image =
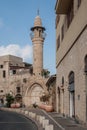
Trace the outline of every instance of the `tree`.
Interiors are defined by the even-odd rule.
[[[48,70],[44,69],[43,69],[41,73],[42,76],[46,78],[48,78],[50,73]]]
[[[14,97],[10,94],[8,93],[6,96],[6,102],[7,100],[6,106],[9,107],[10,107],[10,106],[14,101]]]

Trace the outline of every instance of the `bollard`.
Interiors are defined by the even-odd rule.
[[[47,119],[43,119],[42,127],[45,128],[46,125],[49,125],[49,120]]]
[[[36,115],[36,120],[39,121],[40,115]]]
[[[54,130],[54,127],[51,123],[50,125],[46,125],[45,128],[45,130]]]
[[[27,115],[28,113],[28,111],[25,111],[24,114]]]
[[[39,116],[39,124],[41,121],[42,116]]]
[[[54,130],[54,126],[51,124],[50,125],[49,124],[50,130]]]
[[[33,117],[33,112],[29,112],[29,115],[32,119]]]
[[[44,116],[40,116],[39,121],[40,125],[41,124],[43,123],[43,119],[45,119],[45,117]]]
[[[37,120],[40,124],[40,120],[41,116],[39,115],[38,115]]]
[[[31,116],[32,119],[34,117],[34,113],[32,111]]]
[[[32,117],[32,112],[29,112],[29,116]]]
[[[20,109],[16,109],[16,112],[19,113],[20,111]]]
[[[32,118],[36,119],[36,113],[32,113]]]
[[[45,128],[45,130],[50,130],[49,127],[49,125],[46,125]]]

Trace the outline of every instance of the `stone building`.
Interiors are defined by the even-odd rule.
[[[15,102],[19,102],[26,105],[27,106],[31,105],[35,103],[39,104],[40,102],[41,104],[40,98],[47,90],[46,91],[46,86],[47,76],[43,74],[49,71],[43,69],[43,46],[45,38],[45,32],[44,34],[45,29],[42,25],[42,22],[40,16],[36,16],[34,23],[34,27],[31,28],[31,38],[33,45],[33,66],[32,64],[24,63],[22,58],[10,55],[2,56],[0,56],[0,102],[5,104],[6,93],[7,94],[9,93],[15,97]]]
[[[56,111],[56,75],[51,75],[48,79],[46,83],[48,93],[49,99],[49,103],[48,101],[49,105],[51,105],[52,106],[54,111]]]
[[[87,123],[87,19],[86,15],[87,11],[87,0],[57,0],[56,3],[55,9],[56,13],[56,69],[57,75],[56,80],[56,100],[57,100],[56,104],[56,108],[57,112],[61,113],[67,116],[76,118],[78,120],[84,123]]]

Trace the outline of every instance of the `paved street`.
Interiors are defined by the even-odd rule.
[[[26,111],[34,113],[36,113],[36,115],[44,116],[46,120],[47,119],[49,120],[49,124],[53,125],[54,129],[52,130],[87,130],[87,126],[83,126],[80,124],[79,124],[73,119],[67,117],[63,117],[63,116],[55,112],[50,112],[52,113],[48,112],[48,113],[45,111],[41,109],[35,108],[31,108],[32,107],[28,108],[22,108],[20,112],[22,114],[17,114],[18,112],[18,110],[14,109],[11,110],[10,108],[11,111],[15,110],[15,112],[5,112],[8,110],[4,109],[0,110],[0,130],[44,130],[44,129],[40,123],[40,122],[35,119],[37,118],[28,117],[30,116],[24,113],[26,112]],[[29,119],[32,119],[35,123],[34,123]],[[5,111],[2,110],[7,110]],[[26,117],[24,116],[26,115]],[[36,123],[36,125],[34,124]]]
[[[0,110],[0,130],[37,130],[37,127],[32,121],[21,115],[13,112],[9,112]]]

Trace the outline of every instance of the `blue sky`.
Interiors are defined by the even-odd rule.
[[[37,15],[37,10],[39,9],[41,20],[42,18],[42,23],[43,25],[46,29],[46,33],[47,35],[44,44],[44,51],[43,55],[44,59],[44,68],[49,70],[51,73],[52,74],[56,73],[55,68],[56,65],[55,64],[56,55],[55,50],[55,8],[56,0],[0,0],[0,55],[11,54],[22,57],[26,62],[32,63],[32,42],[30,36],[30,29],[34,24],[34,20]]]

